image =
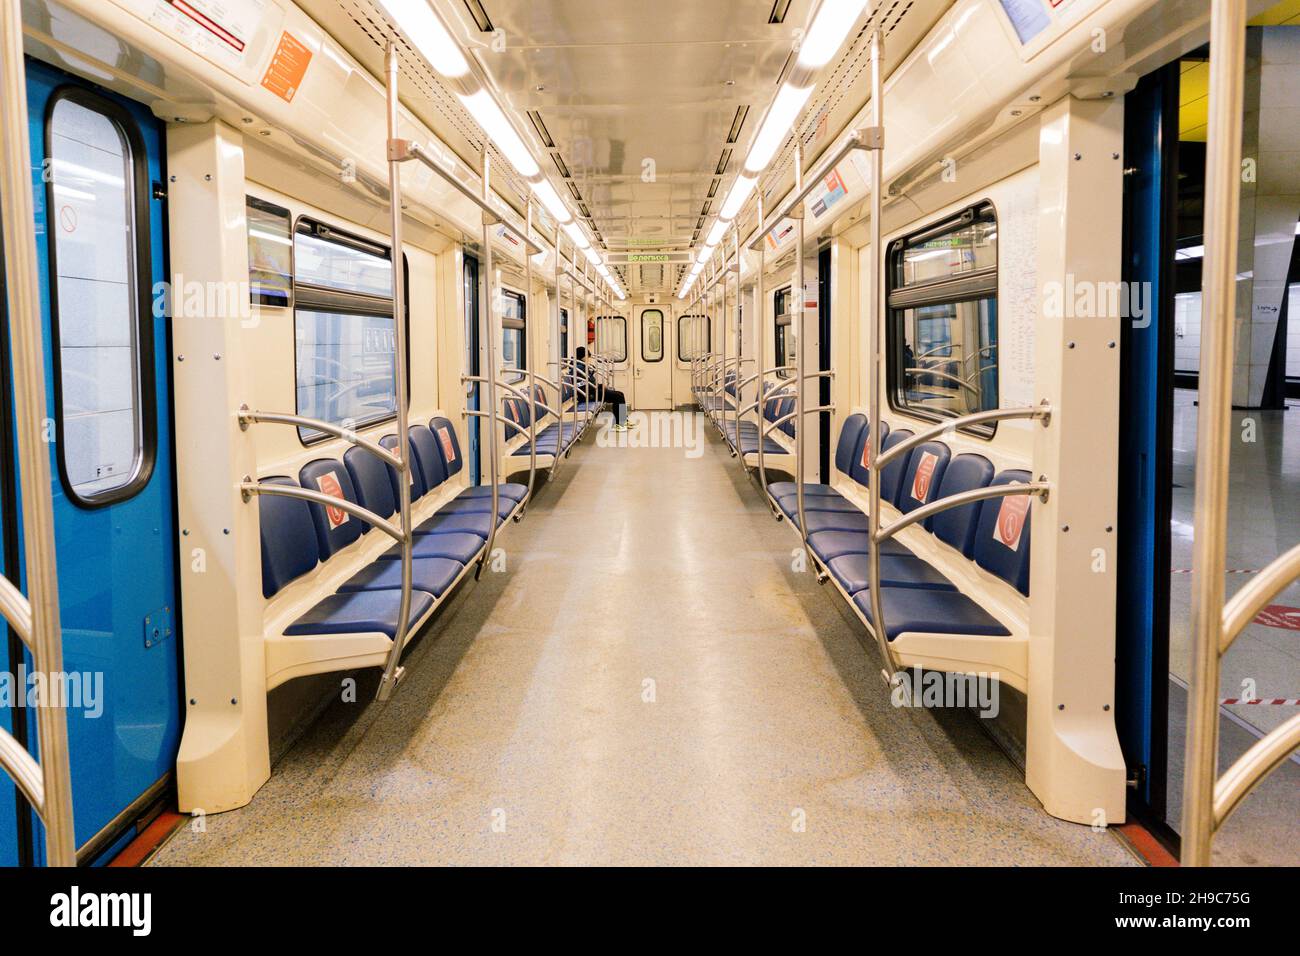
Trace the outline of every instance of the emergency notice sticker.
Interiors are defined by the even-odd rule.
[[[926,452],[922,456],[918,465],[911,490],[911,497],[918,502],[924,502],[928,500],[933,477],[938,460],[937,454]]]
[[[281,36],[279,43],[260,85],[287,102],[291,102],[302,83],[312,57],[311,51],[286,30]]]
[[[1031,501],[1028,495],[1006,496],[1001,502],[993,534],[995,540],[1014,551],[1018,551]]]
[[[451,436],[449,426],[438,426],[438,432],[445,460],[449,466],[457,460],[456,450]]]
[[[319,490],[324,494],[340,499],[344,498],[343,490],[337,477],[334,473],[330,472],[319,476],[316,480]],[[349,521],[349,514],[341,508],[328,504],[325,509],[330,531]]]
[[[871,453],[871,442],[869,438],[864,443],[861,457],[860,464],[863,469],[867,469],[870,467]]]

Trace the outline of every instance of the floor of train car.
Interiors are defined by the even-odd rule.
[[[1263,567],[1300,540],[1300,402],[1291,401],[1287,411],[1233,411],[1228,518],[1226,595],[1230,597]],[[1188,682],[1190,671],[1190,631],[1192,536],[1198,413],[1195,391],[1180,389],[1175,392],[1171,565],[1168,819],[1176,825],[1181,813]],[[1214,841],[1214,861],[1221,865],[1291,865],[1300,851],[1300,755],[1294,755],[1244,802]],[[1249,625],[1223,658],[1220,689],[1223,699],[1245,699],[1253,681],[1255,699],[1300,698],[1300,586],[1299,582],[1284,590],[1272,603],[1290,610],[1270,619],[1292,627],[1271,626],[1258,620]],[[1219,767],[1225,769],[1262,735],[1296,713],[1295,705],[1239,704],[1221,707]],[[1253,441],[1240,440],[1254,427]]]
[[[501,543],[508,553],[509,571],[469,583],[407,656],[407,677],[388,706],[334,703],[310,726],[248,807],[208,818],[205,833],[185,827],[153,859],[154,864],[1133,864],[1135,860],[1114,835],[1050,818],[1025,786],[1020,773],[965,711],[895,710],[880,682],[874,653],[834,592],[790,568],[795,540],[787,525],[777,523],[712,433],[698,458],[679,448],[606,447],[590,435]]]

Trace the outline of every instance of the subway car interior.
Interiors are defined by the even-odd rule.
[[[1300,847],[1300,314],[1300,0],[0,0],[4,332],[0,338],[0,608],[8,624],[0,696],[0,864],[6,867],[383,866],[1296,866]]]

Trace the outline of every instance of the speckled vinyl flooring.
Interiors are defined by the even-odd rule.
[[[1014,767],[966,713],[893,709],[864,635],[835,592],[792,570],[793,533],[771,518],[756,489],[712,434],[695,457],[681,448],[606,447],[593,432],[537,495],[524,522],[506,530],[507,570],[467,584],[411,648],[405,681],[385,706],[369,702],[374,676],[361,675],[361,703],[332,703],[277,765],[270,780],[246,808],[210,817],[202,833],[185,826],[152,860],[155,865],[586,864],[1133,864],[1134,860],[1113,835],[1053,819],[1044,812]]]

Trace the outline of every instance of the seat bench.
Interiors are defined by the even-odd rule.
[[[964,669],[966,661],[991,660],[1007,667],[1009,683],[1023,688],[1027,680],[1025,648],[1030,549],[1029,499],[1001,496],[951,508],[911,526],[929,536],[912,534],[910,545],[892,537],[880,545],[880,588],[887,640],[905,648],[899,659],[940,669]],[[864,415],[854,413],[845,420],[836,446],[835,465],[842,482],[838,485],[804,484],[804,507],[808,548],[868,628],[873,624],[869,579],[870,523],[865,492],[871,481],[869,427]],[[931,440],[893,459],[880,473],[882,511],[905,515],[933,501],[984,487],[1031,481],[1029,472],[1011,468],[996,474],[991,461],[976,453],[952,454],[946,443]],[[785,481],[772,483],[767,489],[778,510],[798,529],[797,485]],[[913,436],[907,429],[892,430],[882,421],[882,450],[888,450]],[[985,655],[962,641],[992,639]],[[922,547],[949,570],[950,574],[917,550]],[[892,521],[881,514],[881,527]]]
[[[263,593],[267,601],[267,689],[299,675],[382,664],[398,628],[402,582],[401,545],[396,543],[377,553],[369,543],[373,527],[342,509],[291,497],[263,494],[259,498]],[[521,508],[527,489],[519,484],[500,484],[497,514],[492,515],[491,488],[462,488],[453,495],[450,480],[462,472],[463,460],[454,428],[445,417],[436,417],[426,426],[420,423],[409,428],[410,493],[413,519],[412,580],[408,633],[416,633],[483,554],[494,518],[500,527]],[[382,519],[394,521],[398,513],[399,473],[367,449],[353,445],[340,460],[324,456],[302,466],[296,479],[282,475],[261,479],[264,484],[296,485],[362,506]],[[380,442],[389,449],[396,448],[396,435],[387,435]]]

